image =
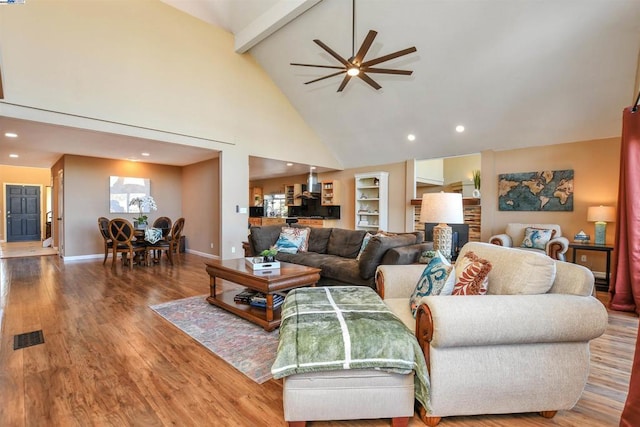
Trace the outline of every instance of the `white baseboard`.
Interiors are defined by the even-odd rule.
[[[221,258],[219,256],[201,252],[189,249],[186,249],[186,252],[192,254],[207,258],[213,259],[217,259]]]
[[[75,256],[62,256],[63,261],[66,262],[80,261],[98,259],[104,259],[104,253],[100,254],[94,254]],[[109,254],[110,258],[111,254]]]

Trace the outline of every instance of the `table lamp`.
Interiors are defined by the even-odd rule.
[[[600,205],[595,207],[588,207],[587,221],[591,222],[595,222],[595,244],[602,245],[606,244],[606,226],[607,222],[615,222],[615,208],[613,207]]]
[[[441,192],[437,193],[423,193],[420,214],[420,222],[427,223],[438,223],[433,229],[433,250],[439,250],[444,255],[448,257],[452,254],[452,228],[446,223],[460,224],[464,223],[464,219],[462,197],[461,193],[447,193]]]

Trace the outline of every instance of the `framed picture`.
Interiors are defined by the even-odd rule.
[[[559,170],[557,171],[546,171],[502,174],[498,175],[498,202],[500,211],[573,211],[574,170]]]
[[[150,180],[145,178],[110,176],[110,200],[109,213],[140,213],[137,205],[129,206],[131,199],[138,197],[150,196]]]

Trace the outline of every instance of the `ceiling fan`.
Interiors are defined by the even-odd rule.
[[[298,66],[336,69],[340,71],[304,83],[307,84],[312,83],[343,74],[345,74],[344,78],[338,88],[337,92],[341,92],[346,86],[352,77],[358,77],[377,90],[382,87],[370,77],[367,73],[393,74],[402,75],[411,75],[413,71],[407,70],[400,70],[374,67],[375,65],[418,51],[415,47],[408,48],[370,60],[363,61],[377,34],[375,30],[370,30],[364,40],[357,53],[355,53],[355,0],[352,1],[352,54],[350,58],[346,59],[341,56],[321,41],[317,39],[312,40],[343,65],[339,66],[321,65],[295,63],[290,63],[290,65]]]

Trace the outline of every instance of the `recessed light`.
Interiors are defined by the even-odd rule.
[[[19,136],[15,133],[11,132],[7,132],[4,135],[7,137],[12,138],[16,138]]]
[[[145,157],[149,157],[150,155],[150,153],[146,152],[142,152],[141,155]]]
[[[285,164],[287,165],[286,166],[290,167],[293,166],[293,163],[289,162]]]
[[[17,158],[20,156],[17,154],[9,154],[9,157],[12,158]]]
[[[463,125],[457,125],[455,129],[456,131],[456,132],[460,133],[464,132],[465,128]]]
[[[408,134],[407,137],[408,140],[411,141],[415,141],[416,137],[414,134]]]

